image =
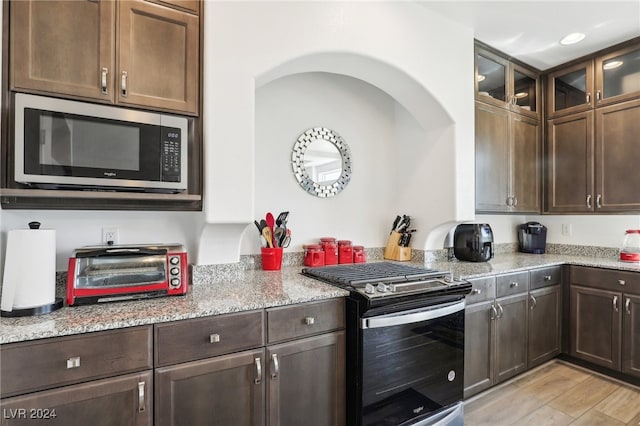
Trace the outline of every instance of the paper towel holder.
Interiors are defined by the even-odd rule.
[[[0,316],[5,317],[18,317],[31,316],[49,313],[63,307],[63,298],[55,298],[55,231],[39,231],[40,223],[35,221],[28,223],[30,230],[9,231],[9,236],[7,240],[7,248],[5,258],[5,267],[2,288],[2,296]],[[36,286],[40,284],[36,273],[35,280],[21,270],[18,260],[26,251],[30,249],[29,244],[24,242],[42,236],[51,247],[51,256],[43,262],[48,266],[48,275],[44,281],[44,285],[53,287],[47,290],[53,292],[51,297],[46,296],[44,302],[41,294],[33,294],[42,289]],[[21,238],[18,233],[33,233],[37,233]],[[25,300],[33,299],[33,304],[27,302],[25,307]]]

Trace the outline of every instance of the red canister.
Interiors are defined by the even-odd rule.
[[[304,265],[312,267],[320,266],[324,266],[325,262],[324,252],[321,245],[309,245],[305,247],[304,261]]]
[[[342,264],[349,263],[353,263],[353,251],[352,246],[350,240],[338,240],[338,263]]]
[[[365,263],[366,261],[366,255],[364,250],[364,246],[357,245],[353,245],[353,263]]]
[[[335,238],[331,237],[325,237],[320,239],[321,243],[324,253],[324,261],[325,265],[336,265],[338,262],[338,246]]]

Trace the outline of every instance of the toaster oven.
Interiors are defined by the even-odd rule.
[[[175,295],[185,295],[188,289],[189,277],[187,254],[183,246],[178,244],[159,245],[129,245],[84,247],[75,250],[69,260],[66,293],[66,301],[69,306],[126,300],[130,300]]]

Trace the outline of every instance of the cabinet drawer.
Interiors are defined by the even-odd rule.
[[[0,347],[1,355],[2,397],[51,388],[55,386],[70,384],[130,372],[139,371],[152,368],[152,326],[140,327],[47,339],[3,345]]]
[[[257,347],[264,345],[263,310],[256,311],[237,313],[155,325],[155,346],[156,366],[160,366],[200,359]]]
[[[535,289],[554,285],[562,283],[562,266],[555,266],[551,267],[532,270],[530,270],[530,289]]]
[[[527,271],[496,276],[496,289],[497,297],[501,297],[511,295],[527,292],[529,285],[529,272]]]
[[[268,342],[270,343],[292,339],[344,328],[345,321],[344,302],[344,298],[317,302],[306,303],[290,306],[267,309]]]
[[[589,287],[621,292],[628,292],[640,294],[640,273],[588,267],[572,266],[570,270],[570,274],[571,284],[576,284]]]
[[[467,305],[480,302],[491,299],[495,298],[495,294],[496,280],[495,275],[490,277],[478,278],[467,280],[472,284],[472,288],[470,292],[466,297],[466,303]]]

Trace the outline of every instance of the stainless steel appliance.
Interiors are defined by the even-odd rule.
[[[351,426],[416,425],[463,425],[464,329],[465,296],[471,289],[470,283],[452,278],[448,272],[427,269],[391,262],[370,263],[306,268],[301,273],[349,290],[351,295],[347,297],[347,424]]]
[[[47,188],[109,189],[139,191],[178,192],[187,190],[188,162],[188,122],[187,118],[109,106],[17,93],[15,97],[15,150],[14,177],[16,182]]]
[[[76,249],[69,260],[66,295],[68,305],[90,304],[106,302],[185,294],[188,289],[189,281],[187,253],[182,245],[172,244],[168,245],[145,245],[93,246]]]
[[[489,260],[494,257],[494,252],[493,233],[489,224],[481,223],[469,223],[458,225],[454,232],[454,256],[458,259],[463,261],[484,262]]]
[[[546,240],[547,228],[538,222],[527,222],[527,223],[519,225],[517,233],[519,246],[519,251],[525,253],[544,254],[546,249]]]

